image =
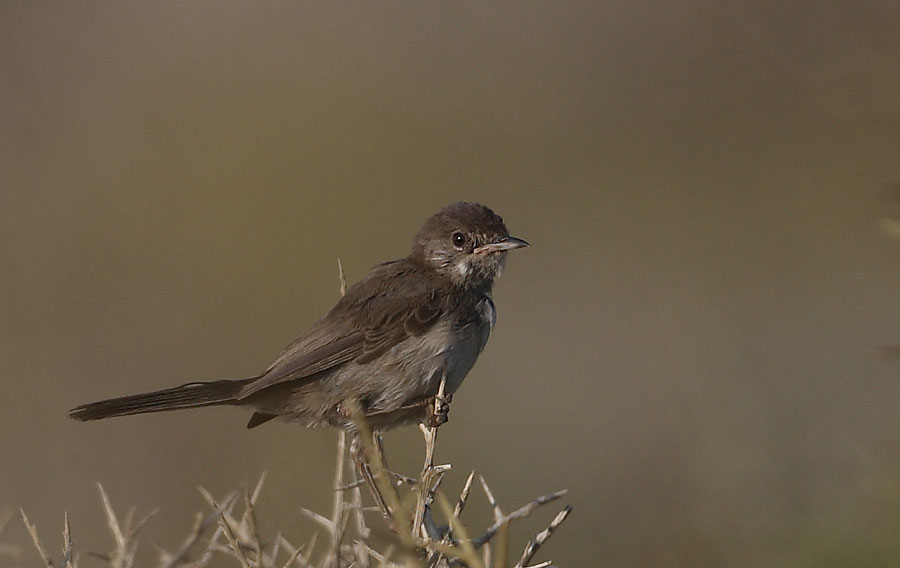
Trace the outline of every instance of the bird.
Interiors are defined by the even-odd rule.
[[[276,418],[310,427],[333,426],[353,431],[358,413],[374,428],[385,429],[416,423],[439,425],[446,421],[449,407],[435,397],[444,397],[447,403],[472,368],[486,344],[497,319],[491,288],[503,269],[508,251],[530,246],[525,240],[510,235],[502,218],[484,204],[459,202],[446,206],[429,217],[414,238],[411,252],[404,258],[379,264],[353,286],[305,333],[293,340],[261,374],[249,378],[191,382],[171,388],[92,402],[70,409],[69,417],[83,422],[120,416],[223,405],[248,407],[254,411],[246,427],[253,428]]]

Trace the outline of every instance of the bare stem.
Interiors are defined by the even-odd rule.
[[[420,425],[425,440],[425,457],[422,470],[419,479],[417,500],[412,531],[413,538],[429,538],[428,532],[423,525],[426,509],[432,501],[441,477],[450,467],[445,465],[437,469],[434,464],[434,453],[439,423],[435,424],[429,427]],[[443,412],[446,403],[445,398],[446,378],[442,377],[434,402],[433,415],[437,416]]]

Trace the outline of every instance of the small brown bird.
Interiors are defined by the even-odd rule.
[[[452,395],[462,382],[486,344],[496,316],[490,289],[502,270],[507,251],[529,245],[523,240],[510,236],[502,219],[486,206],[472,203],[458,203],[445,207],[429,218],[417,235],[408,257],[375,266],[366,277],[353,286],[307,333],[292,341],[261,375],[245,379],[189,383],[173,388],[85,404],[70,410],[70,417],[84,421],[134,414],[219,405],[248,406],[255,411],[248,424],[249,429],[276,417],[310,426],[329,425],[353,429],[352,408],[360,408],[373,427],[383,428],[435,419],[428,413],[444,379],[446,395]]]

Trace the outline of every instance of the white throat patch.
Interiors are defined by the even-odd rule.
[[[470,265],[467,259],[463,258],[456,263],[453,270],[457,273],[460,278],[465,278],[468,274],[470,270]]]

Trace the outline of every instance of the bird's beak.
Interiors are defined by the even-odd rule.
[[[476,254],[482,254],[500,252],[530,246],[529,243],[522,239],[510,236],[495,242],[478,247],[472,251]]]

